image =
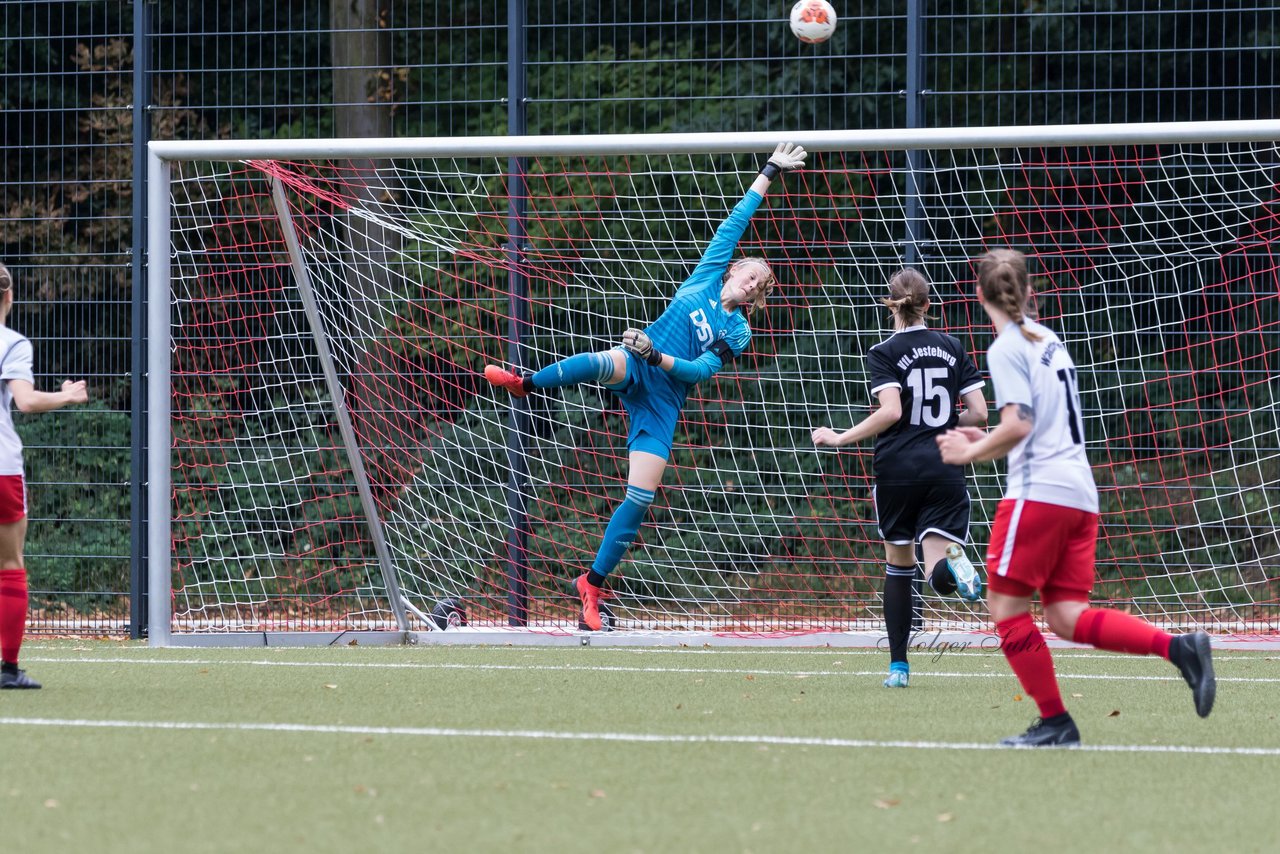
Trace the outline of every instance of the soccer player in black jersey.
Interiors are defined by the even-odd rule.
[[[870,392],[881,408],[841,434],[824,425],[811,433],[816,446],[842,447],[874,436],[874,500],[880,534],[886,545],[884,608],[891,658],[886,687],[907,687],[909,679],[907,652],[914,609],[916,569],[915,545],[919,542],[932,589],[943,595],[956,592],[972,602],[981,598],[982,581],[962,549],[968,538],[969,500],[962,467],[943,463],[934,438],[956,426],[985,425],[987,410],[980,373],[958,338],[927,328],[925,320],[930,301],[928,283],[918,271],[907,267],[890,279],[889,297],[882,300],[893,316],[895,333],[869,350]],[[965,410],[957,413],[957,401],[963,402]]]

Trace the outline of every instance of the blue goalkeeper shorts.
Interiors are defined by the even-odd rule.
[[[627,444],[628,452],[643,451],[669,460],[676,425],[684,403],[684,394],[663,370],[649,365],[627,351],[626,375],[620,383],[604,386],[619,398],[628,416],[629,425]]]

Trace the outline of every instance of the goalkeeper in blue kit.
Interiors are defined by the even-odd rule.
[[[803,164],[807,153],[799,145],[784,143],[776,148],[744,196],[719,227],[702,258],[661,316],[645,329],[628,328],[623,334],[620,345],[610,350],[572,355],[526,377],[493,364],[486,367],[483,375],[491,383],[521,398],[533,390],[592,382],[602,384],[621,400],[628,416],[628,482],[625,497],[613,513],[589,572],[575,578],[574,589],[581,601],[581,623],[593,631],[602,629],[599,601],[603,585],[637,535],[667,466],[676,425],[691,386],[712,376],[745,351],[751,339],[750,314],[763,307],[776,281],[769,266],[763,258],[747,257],[731,263],[733,252],[774,178]]]

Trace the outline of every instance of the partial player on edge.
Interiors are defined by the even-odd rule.
[[[38,689],[42,686],[18,666],[29,602],[28,581],[24,556],[25,539],[28,525],[22,442],[14,428],[10,406],[16,404],[22,412],[39,413],[87,402],[88,395],[85,381],[63,381],[60,392],[41,392],[34,389],[33,352],[30,340],[5,325],[14,301],[14,279],[6,266],[0,262],[0,689]]]

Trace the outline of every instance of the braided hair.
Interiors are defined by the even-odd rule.
[[[978,263],[978,281],[984,300],[1005,314],[1017,325],[1024,338],[1034,342],[1040,340],[1042,336],[1026,327],[1026,310],[1030,289],[1025,256],[1020,252],[1008,249],[999,249],[988,252]]]

